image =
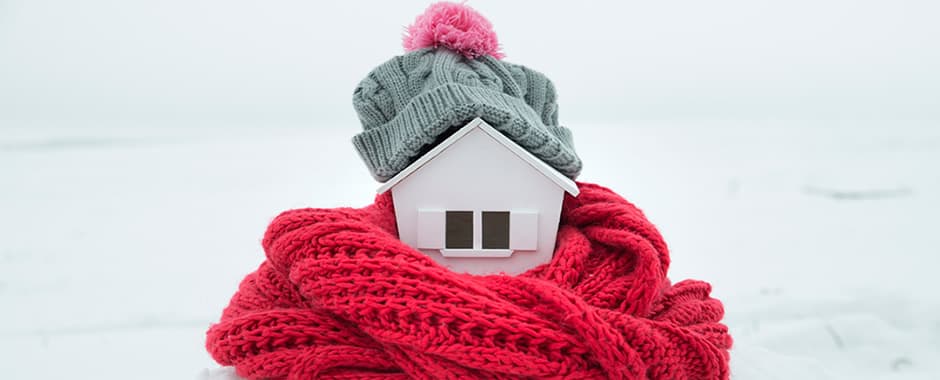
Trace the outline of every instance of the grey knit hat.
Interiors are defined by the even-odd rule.
[[[542,74],[528,68],[498,60],[500,54],[492,49],[481,52],[467,49],[466,45],[453,48],[454,35],[451,29],[449,44],[441,41],[429,40],[434,46],[421,48],[393,58],[374,69],[354,90],[353,103],[365,130],[353,138],[353,143],[374,177],[381,182],[387,181],[455,130],[478,116],[527,150],[568,177],[575,178],[581,170],[581,162],[574,150],[571,132],[558,124],[556,96],[553,84]],[[420,16],[415,25],[440,30],[440,25],[434,25],[435,20],[423,20],[431,25],[419,25],[433,7],[424,15]],[[452,22],[454,17],[438,17]],[[416,34],[412,25],[411,36]],[[466,24],[457,26],[466,29]],[[495,43],[495,34],[490,36]]]

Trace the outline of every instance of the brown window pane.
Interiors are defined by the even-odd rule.
[[[491,212],[484,211],[482,214],[482,243],[483,249],[509,249],[510,229],[510,212]]]
[[[445,247],[449,249],[473,249],[473,211],[446,211],[446,236]]]

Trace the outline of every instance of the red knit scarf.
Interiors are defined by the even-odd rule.
[[[722,323],[723,304],[709,297],[710,285],[690,279],[671,285],[666,276],[669,262],[667,247],[657,230],[636,207],[602,186],[580,183],[581,193],[577,198],[566,197],[553,261],[518,276],[476,276],[451,272],[398,240],[390,195],[377,196],[375,204],[361,209],[301,209],[284,212],[272,222],[262,242],[268,259],[243,281],[219,321],[208,330],[207,349],[221,365],[234,365],[239,375],[252,379],[515,379],[541,378],[572,379],[727,379],[731,337]]]

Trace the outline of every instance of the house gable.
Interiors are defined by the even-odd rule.
[[[416,173],[428,163],[436,158],[450,147],[457,143],[472,131],[477,129],[485,133],[520,159],[525,162],[553,183],[573,196],[579,195],[579,190],[575,182],[562,174],[546,163],[536,157],[488,124],[480,118],[476,118],[429,151],[384,184],[376,191],[380,194],[386,192],[408,177]]]

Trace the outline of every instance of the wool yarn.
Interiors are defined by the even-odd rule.
[[[519,276],[497,275],[477,276],[452,272],[398,240],[392,200],[388,193],[378,196],[373,204],[363,208],[301,209],[284,212],[271,223],[262,242],[268,260],[245,278],[220,319],[207,333],[207,349],[219,364],[235,366],[238,375],[252,379],[526,379],[729,379],[729,350],[733,341],[722,322],[723,305],[709,296],[710,284],[690,279],[673,284],[667,279],[669,256],[665,241],[640,210],[607,188],[579,182],[580,196],[565,198],[554,259]]]
[[[418,159],[422,154],[452,133],[455,127],[462,126],[479,117],[525,149],[571,179],[576,179],[582,168],[582,162],[576,152],[571,130],[559,123],[557,95],[554,84],[543,74],[531,68],[501,60],[498,40],[492,26],[484,16],[463,3],[440,2],[433,4],[408,27],[402,42],[407,53],[392,58],[374,68],[355,88],[352,101],[362,126],[362,132],[353,137],[352,143],[372,176],[379,182],[388,181]]]
[[[417,17],[412,25],[408,27],[402,39],[403,46],[407,52],[430,47],[443,47],[460,54],[470,59],[485,55],[489,55],[500,60],[504,55],[500,50],[498,38],[491,24],[484,16],[465,4],[446,2],[439,2],[430,5],[426,11]]]

